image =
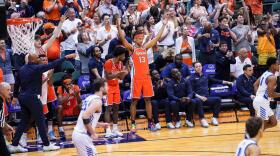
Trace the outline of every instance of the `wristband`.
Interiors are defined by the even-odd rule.
[[[90,123],[90,119],[83,119],[83,123],[86,125]]]

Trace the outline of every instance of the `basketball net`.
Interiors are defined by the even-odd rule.
[[[14,54],[23,54],[36,53],[34,44],[35,36],[36,31],[39,29],[43,22],[41,19],[35,18],[19,18],[17,19],[8,19],[7,22],[7,29],[10,37],[12,41],[12,49]]]

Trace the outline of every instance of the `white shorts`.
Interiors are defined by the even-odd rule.
[[[81,133],[74,130],[72,135],[72,139],[76,149],[77,149],[77,152],[79,156],[96,156],[97,154],[96,149],[94,145],[91,137],[90,137],[86,134]]]
[[[257,118],[258,117],[260,117],[264,120],[269,120],[269,117],[273,115],[274,115],[274,114],[271,108],[270,107],[270,101],[264,98],[260,97],[256,97],[253,102],[253,106],[255,110]]]

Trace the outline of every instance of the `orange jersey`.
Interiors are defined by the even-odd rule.
[[[132,70],[131,68],[132,75],[134,79],[143,79],[148,78],[150,77],[149,68],[148,58],[147,51],[143,48],[134,48],[134,50],[131,56],[132,66]]]
[[[114,63],[113,59],[111,59],[107,60],[104,64],[104,70],[109,73],[114,73],[122,71],[124,68],[123,63],[120,61],[116,63]],[[120,79],[117,78],[115,78],[110,80],[108,79],[107,78],[107,82],[109,86],[118,86],[119,84],[118,80]]]

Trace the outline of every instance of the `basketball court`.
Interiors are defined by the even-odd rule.
[[[129,136],[125,135],[123,139],[126,140],[132,139],[132,142],[126,142],[122,143],[121,138],[118,144],[115,139],[113,145],[111,141],[104,141],[101,137],[100,141],[102,145],[96,145],[98,155],[105,156],[114,156],[155,155],[174,155],[197,156],[233,156],[238,144],[244,137],[244,123],[224,123],[226,124],[221,124],[217,127],[210,126],[209,128],[203,128],[199,126],[192,128],[183,127],[179,129],[174,129],[172,130],[164,128],[156,132],[151,132],[147,130],[140,130],[137,132],[137,136]],[[279,146],[280,142],[280,131],[279,125],[275,128],[270,129],[264,133],[264,135],[259,144],[263,155],[270,156],[280,156],[280,150]],[[58,151],[50,152],[31,152],[19,154],[14,154],[18,156],[72,156],[77,155],[75,148],[65,148]]]

